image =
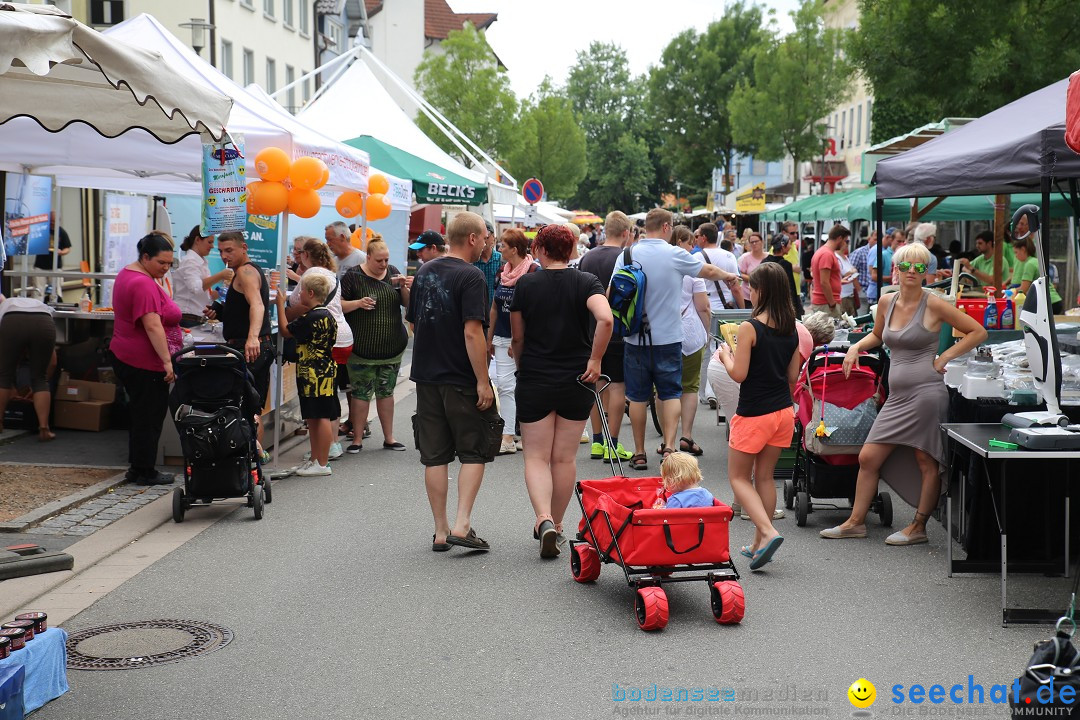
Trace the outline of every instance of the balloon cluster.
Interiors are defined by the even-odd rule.
[[[383,219],[389,216],[392,208],[389,200],[385,194],[389,189],[389,181],[384,175],[376,174],[369,177],[368,188],[369,193],[366,198],[358,192],[352,191],[346,191],[339,196],[335,204],[336,209],[341,216],[348,219],[359,215],[365,217],[369,221],[375,221]]]
[[[312,157],[303,157],[291,162],[287,153],[280,148],[272,147],[261,150],[255,157],[255,169],[261,179],[248,184],[247,208],[251,214],[276,215],[285,211],[303,218],[310,218],[318,213],[321,203],[317,190],[325,185],[329,179],[329,169],[323,161]]]

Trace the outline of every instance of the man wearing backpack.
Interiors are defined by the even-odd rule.
[[[645,447],[645,429],[647,405],[655,386],[664,439],[658,451],[663,457],[674,451],[676,430],[680,419],[682,386],[682,326],[680,316],[683,276],[694,276],[718,282],[737,281],[738,275],[705,262],[699,255],[692,255],[682,248],[668,244],[673,228],[673,215],[667,210],[653,208],[647,215],[645,221],[645,237],[628,249],[616,267],[610,294],[614,307],[618,281],[622,279],[624,287],[630,279],[625,260],[636,273],[637,292],[630,317],[639,316],[631,326],[626,323],[627,314],[616,309],[616,332],[624,332],[624,375],[635,447],[629,466],[636,470],[646,470],[648,465]]]

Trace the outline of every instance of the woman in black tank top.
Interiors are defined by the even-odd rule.
[[[751,560],[749,569],[757,570],[770,561],[784,539],[770,523],[776,508],[776,492],[773,480],[773,471],[782,449],[790,446],[794,430],[794,414],[790,388],[797,380],[801,362],[799,354],[794,310],[785,271],[779,264],[763,263],[751,273],[749,283],[754,317],[740,325],[735,352],[722,343],[720,350],[720,358],[732,380],[741,383],[739,405],[730,422],[728,468],[729,478],[736,498],[755,525],[755,535],[752,543],[739,551]],[[755,486],[751,477],[762,479]]]

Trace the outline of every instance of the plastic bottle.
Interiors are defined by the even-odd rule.
[[[1000,329],[1009,330],[1015,328],[1015,315],[1013,302],[1012,298],[1014,294],[1014,290],[1008,289],[1004,291],[1005,306],[1001,313],[999,320]]]
[[[87,313],[91,312],[93,308],[93,304],[89,294],[89,290],[85,290],[83,295],[80,301],[80,308],[82,312]]]
[[[986,308],[984,312],[984,317],[983,324],[986,329],[998,329],[999,325],[996,299],[995,294],[997,289],[991,286],[985,288],[986,296]]]
[[[1026,295],[1018,290],[1016,290],[1013,304],[1014,308],[1015,324],[1014,328],[1018,330],[1024,329],[1020,317],[1026,299]]]
[[[49,304],[51,300],[53,293],[53,288],[51,284],[48,284],[45,289],[45,292],[43,302]]]

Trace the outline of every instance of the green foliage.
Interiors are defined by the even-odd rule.
[[[685,184],[706,188],[710,185],[713,167],[729,167],[733,151],[752,153],[752,144],[735,145],[726,104],[740,81],[751,80],[753,67],[752,48],[770,42],[772,35],[761,7],[738,0],[726,6],[722,19],[711,23],[701,35],[692,29],[680,33],[664,48],[660,64],[652,68],[648,79],[649,101],[657,122],[663,133],[667,151],[675,176]]]
[[[798,10],[792,13],[796,29],[783,39],[757,48],[754,61],[753,82],[740,81],[728,105],[731,114],[732,134],[734,143],[756,147],[758,158],[766,160],[780,160],[787,153],[794,158],[796,168],[800,160],[814,156],[821,151],[824,135],[820,120],[845,99],[854,69],[840,52],[851,32],[826,28],[822,18],[822,0],[806,0]]]
[[[499,70],[497,61],[483,35],[467,22],[461,31],[452,31],[442,45],[443,53],[425,51],[423,60],[417,67],[414,79],[418,91],[451,122],[496,159],[513,153],[518,140],[515,125],[518,103],[505,74]],[[458,154],[458,148],[422,113],[417,120],[419,127],[441,147],[451,154]]]
[[[565,94],[552,87],[550,78],[545,78],[537,92],[522,104],[518,130],[520,141],[516,148],[506,156],[509,171],[515,175],[519,183],[530,177],[536,177],[542,182],[549,197],[556,199],[570,199],[586,175],[586,147],[585,134],[574,115],[570,100]]]
[[[859,0],[861,23],[849,47],[850,54],[871,85],[875,99],[871,141],[876,143],[946,117],[977,117],[1065,77],[1080,66],[1080,16],[1075,0],[980,0],[973,2],[934,0]]]

